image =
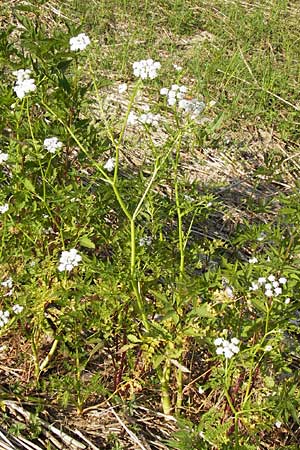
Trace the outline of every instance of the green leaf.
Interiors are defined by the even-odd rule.
[[[95,245],[88,236],[82,236],[79,241],[80,245],[87,248],[91,249],[95,249]]]
[[[28,179],[24,179],[23,183],[25,188],[29,191],[31,192],[35,192],[35,188],[31,181]]]
[[[141,343],[142,341],[134,335],[130,334],[126,336],[128,337],[127,338],[130,342],[135,343]]]

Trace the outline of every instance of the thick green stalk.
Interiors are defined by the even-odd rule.
[[[171,404],[169,390],[170,383],[171,365],[169,359],[167,359],[164,364],[164,365],[161,378],[161,401],[162,407],[164,414],[169,415],[171,412]]]

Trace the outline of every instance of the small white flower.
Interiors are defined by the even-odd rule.
[[[271,290],[272,288],[272,284],[270,283],[266,283],[265,286],[266,291],[267,290]]]
[[[112,172],[114,170],[115,164],[115,158],[109,158],[106,163],[105,163],[103,167],[109,172]]]
[[[9,315],[10,315],[8,311],[4,311],[0,310],[0,327],[2,327],[6,325],[9,321]]]
[[[257,238],[257,241],[263,241],[267,235],[265,232],[261,232]]]
[[[138,121],[138,118],[136,114],[132,111],[131,110],[128,116],[127,123],[127,125],[136,125]]]
[[[274,289],[275,295],[276,296],[277,296],[281,294],[282,294],[282,288],[281,287],[277,287]]]
[[[217,346],[223,345],[224,339],[222,338],[216,338],[214,341],[214,345]]]
[[[118,90],[119,94],[121,94],[127,91],[127,84],[125,83],[123,83],[119,85]]]
[[[275,281],[276,279],[274,275],[270,275],[269,277],[268,275],[268,280],[271,282]]]
[[[0,206],[0,214],[3,214],[8,211],[9,207],[8,203],[4,203],[6,204]]]
[[[277,288],[279,286],[279,282],[277,281],[273,281],[272,284],[274,288]]]
[[[5,287],[9,289],[11,289],[13,285],[13,282],[11,277],[8,278],[8,279],[2,282],[1,281],[1,286]]]
[[[147,236],[140,238],[139,242],[139,246],[150,246],[152,243],[152,237],[150,236]]]
[[[21,313],[23,310],[24,309],[23,306],[18,305],[20,304],[14,304],[12,308],[14,313],[17,314]]]
[[[0,152],[0,164],[2,164],[7,161],[8,157],[8,154],[1,151]]]
[[[234,297],[233,288],[229,286],[226,286],[225,289],[225,294],[226,294],[228,298],[232,298]]]
[[[258,282],[260,285],[266,283],[266,278],[264,277],[259,277],[258,280]]]
[[[226,347],[225,346],[223,351],[225,358],[230,359],[233,355],[233,353],[231,349]]]
[[[182,67],[176,64],[173,64],[174,69],[179,72],[180,71],[182,71]]]
[[[82,259],[82,258],[78,253],[77,249],[72,248],[71,250],[67,251],[63,251],[60,258],[58,269],[61,272],[66,270],[67,271],[71,271],[74,267],[78,266],[78,264]]]
[[[238,339],[234,337],[234,338],[231,339],[231,343],[235,344],[233,345],[238,345],[240,341],[238,340],[240,339]]]
[[[279,279],[279,283],[282,284],[286,284],[287,283],[287,279],[284,277],[280,277]]]
[[[168,89],[164,87],[165,88],[161,88],[160,90],[160,94],[164,96],[167,96],[169,91]]]
[[[17,79],[16,83],[13,89],[15,92],[18,98],[23,99],[24,97],[27,93],[35,91],[36,87],[35,82],[35,80],[30,78],[31,70],[27,69],[21,69],[12,73],[17,77]]]
[[[70,51],[84,50],[90,43],[90,39],[85,33],[81,33],[75,37],[70,38],[69,42],[70,46]]]
[[[255,291],[259,289],[259,284],[254,282],[252,282],[251,285],[252,286],[248,289],[251,291]]]
[[[258,259],[255,257],[251,258],[247,261],[251,264],[254,264],[258,262]]]
[[[167,101],[169,106],[175,106],[176,104],[176,98],[174,97],[168,97],[168,100]]]
[[[274,348],[270,345],[267,345],[264,350],[265,352],[269,352]]]
[[[210,102],[209,100],[208,107],[210,107],[210,108],[216,105],[216,101],[212,100]]]
[[[217,347],[216,352],[217,355],[222,355],[224,352],[224,348],[222,347]]]
[[[276,420],[275,425],[278,429],[279,428],[281,427],[282,423],[283,422],[277,421]]]
[[[288,305],[290,303],[291,299],[290,298],[286,298],[285,300],[285,304]]]
[[[205,392],[203,388],[200,386],[198,388],[198,392],[200,395],[204,393]]]
[[[44,147],[48,152],[53,154],[63,146],[62,142],[59,141],[57,137],[52,137],[50,138],[46,138],[44,141],[43,145]]]
[[[265,292],[265,296],[268,297],[272,297],[273,295],[273,291],[269,289],[268,288]]]

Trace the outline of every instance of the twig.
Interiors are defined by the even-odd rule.
[[[92,450],[99,450],[99,448],[97,447],[90,441],[77,429],[75,429],[74,432],[76,434],[83,440],[87,443]]]
[[[119,423],[124,429],[130,437],[132,441],[138,445],[142,450],[148,450],[150,449],[146,449],[135,434],[128,428],[115,411],[116,410],[112,409],[112,412],[114,416],[115,416]]]

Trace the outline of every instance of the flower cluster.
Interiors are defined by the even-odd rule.
[[[139,246],[142,246],[140,247],[147,245],[145,246],[150,246],[152,243],[152,237],[150,236],[147,236],[140,238],[139,242]]]
[[[20,304],[16,304],[12,306],[13,311],[15,314],[19,314],[23,311],[24,307],[19,305]]]
[[[0,214],[3,214],[8,211],[9,207],[8,203],[3,204],[5,205],[0,205]]]
[[[70,51],[84,50],[90,43],[90,38],[84,33],[80,33],[80,34],[74,37],[70,38],[69,42],[70,46]]]
[[[179,104],[180,102],[184,97],[184,95],[187,91],[187,89],[184,85],[180,86],[176,84],[173,84],[170,89],[164,88],[160,89],[160,94],[167,97],[167,102],[169,106],[175,106],[178,100]]]
[[[4,327],[9,321],[10,319],[10,314],[8,310],[5,311],[1,310],[0,311],[0,328]],[[20,314],[23,310],[24,308],[18,304],[16,304],[12,306],[13,313],[17,315],[18,314]]]
[[[78,266],[78,264],[82,259],[82,258],[78,253],[77,249],[72,248],[71,250],[67,251],[63,251],[60,258],[58,269],[61,272],[66,270],[67,271],[71,271],[74,267]]]
[[[152,59],[148,59],[146,60],[142,60],[134,62],[132,66],[133,68],[133,72],[136,77],[140,77],[141,79],[145,79],[149,78],[152,79],[156,78],[157,74],[157,70],[160,69],[161,65],[160,62],[156,62]]]
[[[160,114],[154,114],[150,112],[148,113],[144,113],[139,116],[138,121],[141,123],[154,126],[154,127],[158,127],[159,123],[159,122],[161,119],[161,118]]]
[[[115,164],[115,158],[109,158],[106,162],[103,167],[109,172],[112,172],[114,170]]]
[[[222,355],[222,353],[225,357],[225,358],[229,359],[233,356],[239,352],[239,346],[238,348],[239,341],[237,338],[233,338],[229,341],[223,338],[219,338],[215,339],[214,344],[217,348],[216,347],[216,352],[218,355]]]
[[[8,279],[2,282],[1,281],[1,286],[2,286],[6,288],[11,289],[13,285],[13,282],[11,277],[8,278]]]
[[[8,157],[8,154],[1,151],[0,152],[0,164],[2,164],[7,161]]]
[[[286,284],[287,283],[287,279],[285,277],[281,277],[277,280],[275,276],[270,274],[267,278],[263,277],[258,278],[257,282],[252,282],[251,287],[248,289],[251,291],[257,291],[260,287],[264,286],[264,292],[267,297],[271,297],[275,296],[275,297],[281,294],[282,294],[282,286]]]
[[[5,295],[5,297],[10,296],[13,294],[13,282],[11,277],[9,277],[9,278],[1,282],[1,286],[8,290],[7,291]]]
[[[36,87],[34,79],[30,78],[31,70],[27,69],[21,69],[12,73],[17,77],[17,79],[16,83],[13,89],[19,99],[23,99],[24,97],[27,93],[35,91]]]
[[[191,119],[195,119],[201,114],[205,107],[205,103],[194,98],[194,99],[189,100],[185,99],[180,100],[178,105],[180,109],[183,109],[185,113],[190,114],[191,118]]]
[[[9,311],[6,311],[0,310],[0,328],[1,328],[6,325],[9,321],[9,317],[10,315]]]
[[[161,118],[160,114],[154,114],[150,112],[144,113],[138,116],[135,112],[131,111],[128,116],[127,123],[129,125],[143,124],[152,125],[150,126],[158,127]]]
[[[59,141],[57,137],[53,137],[49,138],[46,138],[44,141],[43,145],[46,150],[50,153],[54,154],[57,150],[61,148],[63,144]]]

